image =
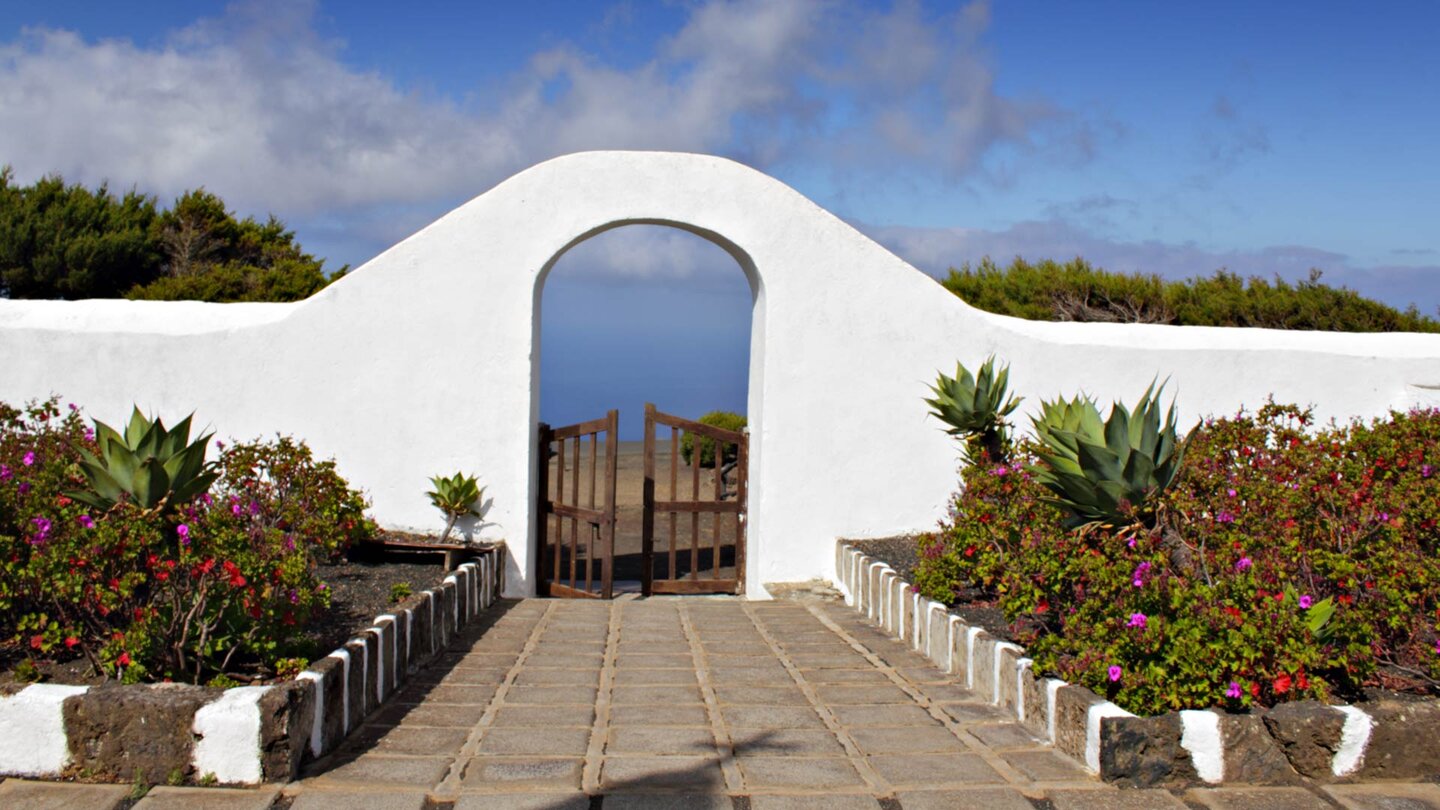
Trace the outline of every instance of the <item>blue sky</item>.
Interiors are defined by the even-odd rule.
[[[930,273],[980,259],[1085,257],[1106,267],[1183,277],[1226,268],[1248,275],[1303,277],[1310,269],[1384,300],[1434,313],[1440,300],[1440,124],[1440,7],[1432,3],[1126,3],[582,2],[523,3],[199,2],[8,4],[0,26],[0,157],[24,182],[53,171],[73,180],[139,187],[165,198],[204,184],[245,214],[277,214],[332,265],[357,264],[517,170],[557,154],[591,148],[658,148],[726,154],[782,179]],[[631,413],[647,395],[595,388],[602,377],[649,378],[653,398],[694,416],[707,403],[735,402],[736,387],[677,377],[685,352],[705,352],[743,389],[748,297],[736,268],[699,240],[625,228],[564,259],[546,295],[544,408],[556,420],[616,403]],[[623,326],[659,303],[715,316],[657,340]],[[578,309],[604,295],[617,320],[598,324]],[[605,357],[616,358],[618,372],[585,377]]]

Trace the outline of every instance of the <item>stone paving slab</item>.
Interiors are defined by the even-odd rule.
[[[134,806],[132,810],[268,810],[280,796],[280,786],[272,786],[256,789],[211,788],[202,790],[164,786],[153,788]]]
[[[297,793],[289,810],[334,810],[339,807],[345,810],[424,810],[428,798],[425,792],[413,791],[379,791],[373,790],[341,789],[332,791],[309,790]]]
[[[96,810],[113,810],[129,797],[130,787],[117,785],[91,785],[25,781],[10,779],[0,785],[0,807],[33,810],[70,810],[74,808],[84,808]]]
[[[1377,784],[1352,784],[1327,786],[1323,790],[1342,806],[1350,810],[1440,810],[1440,786],[1426,783],[1381,783]]]

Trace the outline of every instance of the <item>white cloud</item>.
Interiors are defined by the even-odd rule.
[[[55,171],[74,181],[141,187],[166,199],[203,184],[245,213],[274,212],[301,228],[312,219],[331,229],[348,220],[353,238],[371,248],[361,223],[406,207],[431,217],[527,165],[564,152],[600,148],[644,148],[719,152],[768,168],[796,163],[924,171],[938,165],[953,177],[971,171],[995,144],[1029,144],[1032,130],[1053,119],[1052,110],[1000,97],[980,44],[989,11],[983,3],[937,19],[909,1],[885,11],[817,0],[712,0],[695,6],[684,25],[636,67],[619,68],[568,44],[534,55],[482,109],[408,90],[386,76],[356,70],[343,61],[343,44],[320,39],[312,26],[313,4],[260,0],[234,5],[220,18],[201,20],[149,48],[124,40],[87,40],[73,32],[32,28],[0,49],[0,159],[12,164],[22,183]]]

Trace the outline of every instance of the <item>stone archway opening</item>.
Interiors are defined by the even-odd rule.
[[[677,221],[611,222],[575,238],[547,262],[536,283],[536,336],[532,370],[537,423],[547,429],[588,423],[590,435],[551,431],[532,444],[539,492],[532,552],[539,589],[559,595],[609,595],[627,592],[743,592],[746,543],[742,485],[750,472],[749,440],[720,435],[718,460],[712,439],[664,420],[677,416],[681,424],[715,411],[739,414],[753,427],[759,420],[760,282],[752,260],[739,246],[721,236]],[[606,463],[609,444],[617,439],[613,515],[606,515]],[[610,409],[619,410],[615,428],[606,429],[604,419]],[[690,511],[667,509],[683,502]]]

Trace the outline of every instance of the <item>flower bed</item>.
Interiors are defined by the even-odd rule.
[[[67,776],[128,782],[249,784],[288,781],[297,775],[301,763],[329,752],[433,659],[441,655],[452,637],[496,601],[503,587],[506,548],[501,543],[459,567],[438,586],[420,593],[416,607],[376,617],[374,625],[291,679],[270,685],[218,688],[176,684],[83,686],[41,684],[0,691],[0,726],[9,732],[0,739],[0,776],[56,777]]]
[[[315,462],[306,446],[286,438],[224,446],[212,469],[198,468],[200,483],[214,482],[183,497],[173,492],[154,506],[124,497],[100,509],[84,468],[101,451],[94,431],[84,425],[75,406],[63,413],[54,399],[22,411],[0,404],[0,636],[18,641],[24,656],[87,660],[95,672],[126,682],[166,680],[221,685],[295,675],[318,650],[307,649],[298,628],[329,603],[327,587],[317,576],[318,563],[373,535],[362,497],[335,474],[333,462]],[[34,671],[33,662],[20,662],[20,674]]]
[[[1270,709],[1254,706],[1245,711],[1181,710],[1147,717],[1137,716],[1084,687],[1041,675],[1022,646],[998,638],[948,612],[944,604],[924,597],[890,566],[863,553],[863,542],[837,542],[836,567],[849,604],[893,635],[905,641],[991,703],[1005,709],[1037,735],[1083,763],[1093,773],[1110,782],[1137,787],[1207,783],[1289,784],[1309,780],[1329,782],[1357,779],[1422,779],[1440,774],[1440,703],[1433,699],[1384,698],[1353,705],[1327,705],[1314,700],[1292,701]]]
[[[1022,441],[1006,463],[981,462],[963,469],[964,486],[940,532],[923,538],[915,582],[923,596],[949,604],[961,596],[996,600],[1039,669],[1085,686],[1129,711],[1145,714],[1217,706],[1235,710],[1305,699],[1355,699],[1374,686],[1432,694],[1440,680],[1440,645],[1436,631],[1440,594],[1440,474],[1440,411],[1414,411],[1371,422],[1311,429],[1306,411],[1272,403],[1257,413],[1206,421],[1191,439],[1180,476],[1157,500],[1152,524],[1094,525],[1072,531],[1035,477],[1033,448]]]

